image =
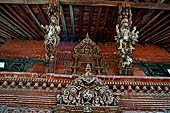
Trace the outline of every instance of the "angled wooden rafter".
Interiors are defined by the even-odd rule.
[[[100,39],[101,41],[103,39],[103,35],[105,31],[105,28],[104,30],[106,23],[109,12],[109,7],[106,7],[105,13],[104,16],[101,30]]]
[[[13,38],[14,40],[15,36],[10,34],[9,33],[2,30],[0,30],[0,34],[1,33],[7,36],[6,38],[5,36],[6,39],[10,37],[10,39]]]
[[[90,34],[91,30],[92,22],[93,16],[93,12],[94,8],[92,7],[90,7],[89,18],[89,20],[87,32]]]
[[[102,11],[102,7],[98,7],[98,12],[95,26],[94,34],[93,38],[94,38],[95,41],[96,39],[96,37],[97,33],[100,20]]]
[[[107,32],[110,32],[109,34],[111,33],[111,35],[108,35],[110,38],[109,38],[110,41],[113,40],[112,38],[113,38],[114,36],[112,37],[112,35],[115,35],[113,33],[115,28],[113,25],[113,22],[114,22],[114,18],[117,12],[117,9],[113,9],[112,14],[111,14],[110,23],[109,23],[109,27]],[[113,31],[112,30],[113,29]],[[111,32],[110,31],[111,31]]]
[[[159,40],[160,38],[170,32],[169,31],[168,29],[170,28],[170,26],[169,26],[165,28],[156,33],[150,37],[145,40],[145,43],[147,41],[151,41],[152,42],[156,40]]]
[[[139,39],[139,41],[141,41],[145,39],[150,35],[157,31],[164,26],[166,26],[170,21],[169,19],[168,21],[167,21],[159,26],[157,27],[153,30]],[[146,31],[148,31],[158,25],[158,23],[161,23],[159,22],[162,21],[167,18],[162,18],[160,21],[155,24],[153,26]]]
[[[21,5],[16,5],[17,9],[19,9],[22,12],[22,14],[24,14],[26,18],[26,17],[30,24],[32,25],[30,26],[29,24],[28,25],[30,28],[32,29],[32,32],[34,32],[40,38],[40,37],[44,37],[43,33],[40,31],[40,29],[33,23],[31,19],[30,16],[28,16],[28,14],[25,12],[25,10],[21,7]],[[33,28],[30,27],[33,26]],[[34,28],[34,29],[33,29]]]
[[[48,20],[43,11],[40,5],[36,5],[38,9],[38,11],[39,11],[41,16],[42,16],[44,21],[45,21],[46,24],[49,24]]]
[[[168,34],[162,36],[159,40],[153,42],[153,44],[155,44],[168,39],[170,38],[170,33],[166,33]]]
[[[31,32],[29,32],[29,30],[24,26],[24,24],[20,23],[12,14],[9,13],[6,9],[1,6],[0,6],[1,11],[4,11],[6,13],[6,15],[2,13],[1,13],[1,16],[3,16],[7,20],[12,23],[14,26],[16,26],[18,29],[20,29],[22,32],[25,33],[29,38],[33,37],[33,35],[31,34]],[[6,15],[8,15],[7,17]],[[12,19],[9,19],[12,18]],[[11,17],[9,18],[9,17]],[[13,19],[13,20],[12,20]]]
[[[80,14],[79,19],[79,38],[82,39],[83,37],[83,17],[84,19],[83,14],[84,6],[81,6],[79,9],[79,16]]]
[[[153,17],[149,22],[148,21],[146,25],[139,30],[139,32],[141,32],[154,21],[163,13],[165,12],[163,11],[159,12],[155,17],[154,15],[154,19]],[[141,34],[141,36],[142,36],[142,35]]]
[[[64,39],[68,40],[67,31],[66,24],[65,20],[64,13],[62,6],[61,7],[61,15],[60,19],[61,17],[61,22],[63,27],[64,37]]]
[[[133,25],[131,26],[136,25],[136,23],[137,23],[144,12],[144,9],[140,9],[139,11],[134,18],[132,22]]]
[[[24,40],[27,36],[24,34],[22,33],[24,32],[22,32],[13,26],[11,23],[1,16],[0,17],[0,21],[2,26],[5,26],[9,29],[17,34],[18,34],[23,37],[24,37]]]
[[[17,34],[16,34],[8,29],[2,26],[0,26],[0,29],[5,32],[11,34],[9,35],[13,35],[15,39],[16,38],[17,40],[17,38],[20,39],[21,37]]]
[[[39,37],[39,36],[31,27],[25,20],[22,20],[24,19],[19,16],[21,15],[17,15],[19,14],[7,4],[4,5],[12,12],[10,13],[14,14],[25,26],[26,24],[27,30],[28,28],[32,31],[30,32],[33,32],[35,35],[34,34],[35,38]]]
[[[73,6],[71,5],[69,5],[70,15],[71,22],[72,30],[72,35],[74,41],[75,39],[75,28],[74,19]]]

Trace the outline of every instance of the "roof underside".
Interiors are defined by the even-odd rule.
[[[88,0],[83,2],[82,0],[74,0],[70,1],[66,0],[61,0],[61,5],[63,9],[60,23],[62,28],[62,32],[60,33],[61,41],[78,42],[85,38],[86,33],[88,32],[91,39],[97,43],[115,42],[114,36],[117,34],[115,30],[117,22],[118,16],[118,6],[122,3],[128,3],[121,1],[105,1],[97,0],[100,2],[95,2],[95,0]],[[46,12],[47,12],[47,8],[48,0],[42,0],[42,2],[34,0],[35,1],[29,0],[30,2],[23,0],[5,0],[0,2],[0,44],[4,44],[8,40],[16,39],[21,40],[44,40],[44,31],[40,27],[41,24],[46,26],[48,24],[48,20]],[[170,51],[170,4],[169,0],[128,0],[132,7],[133,26],[137,26],[137,30],[139,31],[139,43],[149,43],[158,45]]]

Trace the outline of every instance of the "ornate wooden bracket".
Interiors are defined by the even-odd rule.
[[[117,42],[118,56],[118,64],[119,74],[122,75],[133,75],[132,64],[133,60],[132,53],[135,49],[135,46],[134,46],[138,40],[137,41],[139,31],[136,31],[136,27],[135,26],[131,32],[130,29],[131,31],[132,20],[132,16],[131,9],[130,7],[126,7],[126,4],[125,7],[120,6],[119,9],[119,14],[118,23],[120,23],[116,25],[116,28],[117,36],[115,36],[116,44]]]
[[[61,14],[59,13],[61,12],[60,9],[61,9],[59,5],[59,1],[55,1],[55,2],[50,1],[50,3],[48,7],[48,12],[47,12],[50,23],[50,25],[46,25],[46,26],[41,25],[41,27],[45,29],[46,33],[45,35],[44,46],[45,50],[44,67],[43,72],[46,72],[55,73],[56,61],[56,53],[58,46],[58,45],[60,41],[60,37],[58,36],[61,30],[59,24],[59,19],[61,18],[59,18]]]

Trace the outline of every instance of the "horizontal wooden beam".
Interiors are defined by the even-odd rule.
[[[105,6],[116,7],[122,4],[127,4],[131,6],[133,8],[140,8],[151,9],[155,9],[170,10],[169,4],[154,3],[138,2],[139,3],[133,2],[117,1],[112,1],[96,0],[60,0],[60,3],[63,4],[79,5],[83,5],[98,6]],[[17,4],[48,4],[49,2],[49,0],[1,0],[0,3],[4,3]]]

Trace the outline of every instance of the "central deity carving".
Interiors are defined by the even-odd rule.
[[[85,71],[86,71],[85,74],[72,81],[70,85],[65,89],[63,95],[57,95],[58,103],[62,104],[73,105],[94,106],[114,106],[115,100],[115,99],[111,90],[109,90],[109,87],[102,82],[103,81],[99,79],[93,76],[93,75],[91,72],[91,68],[90,64],[87,64]]]

